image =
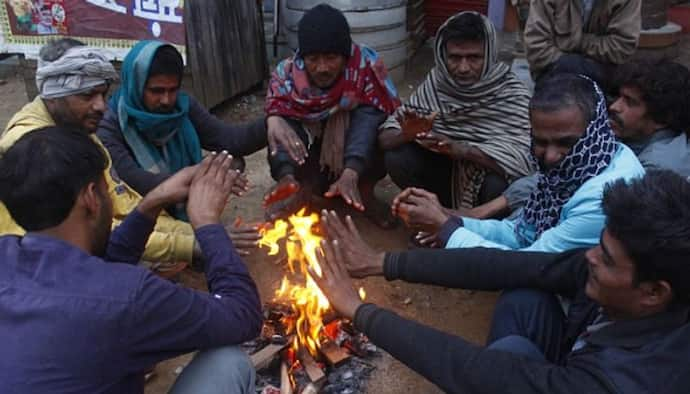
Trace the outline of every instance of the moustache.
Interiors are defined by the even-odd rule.
[[[611,123],[615,123],[620,129],[624,128],[624,122],[620,117],[620,116],[615,113],[610,113],[609,115],[609,119]]]

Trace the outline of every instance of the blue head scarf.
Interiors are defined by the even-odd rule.
[[[589,78],[581,75],[580,77],[590,80],[597,97],[596,112],[594,118],[589,123],[585,132],[557,167],[548,170],[539,172],[537,188],[531,195],[521,215],[515,228],[516,232],[520,238],[520,229],[526,225],[532,225],[535,229],[535,237],[539,237],[542,233],[558,224],[562,207],[585,182],[603,172],[611,162],[618,146],[613,132],[610,126],[605,97],[597,84]]]
[[[189,96],[182,92],[178,93],[174,111],[170,113],[151,113],[145,107],[143,101],[144,90],[149,74],[149,69],[157,49],[170,44],[158,41],[145,40],[137,43],[124,59],[121,72],[121,85],[110,100],[109,106],[118,115],[120,129],[138,164],[147,171],[158,174],[172,174],[187,166],[198,164],[202,160],[200,142],[196,131],[188,116],[190,103]]]

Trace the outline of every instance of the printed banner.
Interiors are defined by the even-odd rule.
[[[0,50],[4,52],[17,52],[24,53],[29,57],[36,57],[39,48],[53,38],[70,37],[83,41],[89,45],[110,49],[112,59],[122,59],[135,42],[142,39],[158,39],[175,44],[184,54],[185,34],[183,15],[184,0],[2,0],[4,4],[0,8],[0,22],[2,33],[0,37]]]

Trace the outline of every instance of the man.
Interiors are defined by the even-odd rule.
[[[352,42],[348,22],[340,11],[328,5],[320,4],[305,13],[298,25],[298,37],[299,49],[294,56],[280,63],[272,75],[267,95],[266,110],[270,150],[269,161],[272,177],[278,182],[267,194],[264,201],[269,219],[287,215],[309,203],[312,193],[322,194],[327,198],[341,197],[347,204],[364,213],[382,227],[390,227],[392,223],[388,207],[376,199],[373,192],[376,182],[386,175],[382,163],[377,163],[376,140],[380,123],[399,106],[397,93],[382,62],[375,51]]]
[[[334,308],[349,319],[375,344],[447,392],[481,394],[510,393],[586,393],[590,394],[647,393],[681,394],[686,392],[690,379],[690,266],[690,182],[670,171],[652,171],[643,178],[626,182],[621,179],[608,186],[603,199],[606,226],[598,246],[555,254],[511,252],[494,249],[417,250],[398,253],[377,253],[362,240],[349,217],[345,228],[334,213],[323,216],[331,242],[322,242],[323,255],[319,254],[323,277],[313,276]],[[497,303],[486,347],[477,346],[462,339],[409,320],[371,303],[363,304],[353,287],[347,273],[355,277],[383,276],[387,279],[479,290],[504,290]],[[557,294],[574,299],[567,314],[563,314]]]
[[[29,231],[24,237],[9,235],[0,237],[0,309],[4,312],[0,324],[0,334],[5,340],[0,368],[0,393],[88,392],[93,393],[144,393],[144,372],[157,362],[196,350],[202,350],[185,369],[173,388],[172,393],[254,393],[253,370],[247,356],[236,345],[258,335],[262,321],[260,300],[254,283],[220,222],[220,216],[239,173],[230,168],[232,158],[225,153],[209,155],[200,165],[182,170],[148,193],[114,231],[110,233],[113,207],[104,173],[110,161],[102,148],[84,133],[60,127],[49,127],[24,135],[0,158],[0,197],[17,223]],[[191,224],[207,258],[206,273],[210,294],[178,286],[136,266],[159,213],[168,205],[186,199]]]
[[[566,72],[587,75],[604,86],[614,65],[623,64],[633,55],[638,43],[641,24],[641,0],[545,0],[531,3],[524,34],[527,57],[533,77],[537,79],[550,72]]]
[[[221,121],[209,113],[200,103],[180,89],[184,68],[182,56],[175,47],[160,41],[140,41],[128,53],[124,60],[121,71],[121,86],[113,95],[98,130],[98,135],[112,157],[114,167],[122,180],[143,196],[181,168],[199,163],[202,157],[202,148],[211,151],[226,151],[239,159],[262,148],[267,144],[265,122],[263,118],[246,125],[232,126]],[[173,216],[182,220],[186,219],[184,203],[172,209]],[[236,165],[243,168],[243,162]]]
[[[645,169],[667,169],[672,170],[685,177],[690,177],[690,146],[687,135],[684,131],[690,130],[690,98],[687,93],[690,89],[690,71],[680,64],[663,60],[658,62],[631,62],[618,67],[612,81],[617,97],[609,107],[609,114],[612,128],[617,138],[633,150]],[[508,187],[502,196],[465,213],[466,216],[483,219],[507,213],[514,217],[524,205],[537,184],[537,176],[529,176],[516,181]]]
[[[394,201],[392,210],[413,227],[433,234],[435,242],[448,248],[481,246],[509,249],[558,252],[575,248],[595,245],[604,224],[604,217],[601,207],[602,192],[606,184],[620,178],[627,179],[643,175],[644,170],[632,151],[623,144],[616,142],[610,126],[604,97],[597,85],[588,78],[571,74],[558,74],[542,80],[537,86],[530,104],[532,131],[532,151],[539,168],[537,187],[530,196],[525,207],[517,218],[501,220],[481,220],[451,216],[431,193],[417,189],[404,190]]]
[[[409,103],[402,107],[382,125],[379,142],[385,153],[386,167],[393,181],[402,188],[419,187],[434,192],[445,206],[471,208],[497,197],[512,180],[529,174],[534,170],[529,155],[530,130],[528,109],[530,94],[521,81],[510,71],[509,67],[496,59],[498,51],[495,30],[489,19],[475,12],[461,12],[448,20],[438,31],[435,44],[435,65],[424,82],[410,98]],[[433,119],[427,119],[425,127],[414,127],[424,123],[424,114],[432,114]]]
[[[81,42],[71,39],[63,39],[46,44],[41,50],[37,73],[37,84],[39,96],[13,116],[0,139],[0,156],[25,134],[40,128],[57,125],[73,127],[86,132],[100,145],[95,133],[106,109],[105,100],[109,86],[117,78],[117,74],[100,49],[84,46]],[[143,257],[145,261],[160,263],[190,262],[203,258],[195,239],[193,230],[189,224],[175,219],[165,212],[159,216],[154,230],[150,237]],[[114,214],[113,226],[117,226],[141,201],[141,196],[120,179],[110,161],[105,174],[109,194],[113,202]],[[24,235],[24,230],[14,222],[2,203],[0,203],[0,234]],[[247,249],[254,241],[238,240],[236,244]],[[175,270],[179,264],[167,264],[165,268]]]

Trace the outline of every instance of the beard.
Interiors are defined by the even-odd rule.
[[[100,257],[105,257],[111,233],[112,221],[112,205],[109,196],[105,195],[106,196],[101,195],[101,209],[96,220],[96,222],[92,231],[93,236],[92,251],[93,255]]]

